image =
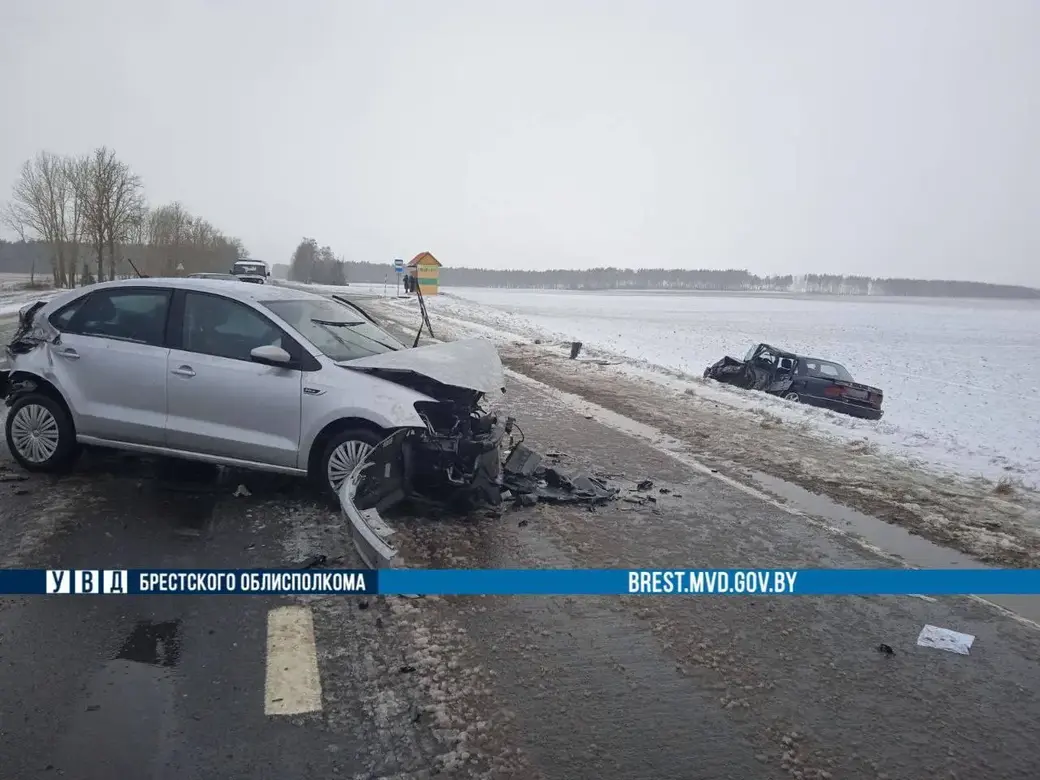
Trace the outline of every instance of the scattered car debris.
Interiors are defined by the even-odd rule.
[[[617,488],[609,487],[604,480],[583,473],[568,475],[558,468],[553,466],[548,467],[538,466],[528,473],[524,473],[512,470],[508,466],[504,468],[503,484],[511,493],[521,497],[530,496],[535,499],[551,503],[603,503],[615,499],[619,492]],[[525,466],[528,462],[526,458],[522,461]]]
[[[233,497],[249,497],[252,495],[248,488],[243,484],[239,484],[233,494]]]
[[[919,635],[917,641],[917,646],[929,647],[963,655],[969,655],[975,636],[931,625],[925,625]]]
[[[643,506],[647,504],[657,504],[657,498],[642,492],[637,492],[633,495],[624,497],[624,501],[628,503]]]
[[[344,482],[340,492],[340,503],[348,520],[353,541],[362,560],[371,568],[393,567],[398,552],[389,540],[393,533],[380,514],[407,499],[471,509],[481,502],[497,507],[508,501],[520,507],[531,507],[540,502],[582,504],[590,508],[616,499],[621,491],[599,477],[584,473],[569,473],[556,465],[544,466],[542,456],[519,441],[502,461],[501,443],[506,433],[518,428],[511,417],[503,425],[494,414],[481,417],[474,414],[471,424],[485,432],[474,436],[434,438],[428,435],[412,442],[413,431],[398,431],[375,446]],[[444,449],[430,448],[431,442],[446,441]],[[447,486],[440,470],[447,463]]]
[[[504,472],[527,476],[531,475],[538,467],[543,458],[521,442],[514,447],[503,466]]]
[[[571,342],[570,349],[570,359],[576,359],[581,351],[583,345],[582,342]]]
[[[877,650],[880,653],[886,655],[894,655],[894,651],[892,647],[886,644],[882,643],[878,645]]]
[[[299,569],[306,569],[317,568],[323,566],[327,563],[327,558],[325,555],[317,554],[308,558],[297,567]]]
[[[0,482],[16,482],[25,481],[29,478],[25,475],[16,473],[0,473]]]
[[[646,479],[638,482],[636,489],[640,491],[647,491],[653,489],[654,484],[650,479]]]
[[[883,391],[879,388],[857,383],[845,367],[835,362],[791,353],[763,343],[750,348],[742,361],[727,355],[704,370],[703,378],[745,389],[761,391],[793,401],[824,408],[858,418],[877,420],[882,417]]]

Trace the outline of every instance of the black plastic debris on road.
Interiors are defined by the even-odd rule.
[[[529,476],[534,473],[541,463],[542,459],[540,455],[524,445],[523,443],[519,443],[512,449],[503,466],[503,470],[508,474],[515,474],[523,476]]]
[[[619,490],[597,477],[584,473],[569,474],[557,466],[541,466],[542,457],[521,443],[512,450],[503,467],[502,485],[505,491],[504,495],[514,496],[519,506],[530,506],[540,501],[551,503],[575,503],[598,504],[613,500],[618,496]]]

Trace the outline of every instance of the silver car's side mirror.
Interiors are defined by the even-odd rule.
[[[250,354],[253,361],[264,364],[279,366],[288,366],[292,361],[290,354],[285,350],[280,347],[273,345],[265,345],[253,349]]]

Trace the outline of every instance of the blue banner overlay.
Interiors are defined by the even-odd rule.
[[[0,570],[0,595],[69,594],[151,595],[156,594],[197,595],[411,595],[879,595],[1040,594],[1040,569],[908,570],[899,569],[849,570],[792,569],[590,570],[435,570],[411,569],[353,570],[260,570],[228,569],[224,570]]]

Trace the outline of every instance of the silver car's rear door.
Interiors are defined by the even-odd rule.
[[[166,366],[169,349],[163,345],[171,293],[168,289],[135,287],[98,290],[71,304],[76,309],[65,322],[59,342],[45,346],[50,352],[53,377],[66,396],[72,409],[78,435],[113,441],[161,446],[165,443],[166,393]]]

